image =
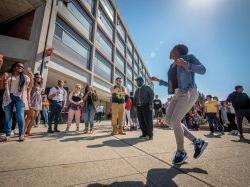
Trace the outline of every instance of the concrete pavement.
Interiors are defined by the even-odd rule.
[[[250,164],[249,160],[250,150],[250,134],[246,134],[247,141],[238,142],[238,137],[226,135],[219,137],[210,138],[207,131],[202,131],[194,132],[197,136],[205,139],[209,141],[209,145],[203,156],[196,160],[192,159],[193,151],[193,147],[189,141],[185,139],[185,146],[189,156],[187,163],[179,167],[172,166],[171,161],[174,152],[176,148],[173,131],[164,129],[154,128],[154,141],[143,141],[136,138],[140,135],[140,131],[130,131],[124,136],[119,135],[115,136],[110,136],[110,122],[102,122],[101,125],[97,125],[97,130],[92,134],[74,133],[75,125],[71,127],[72,132],[66,134],[62,133],[58,133],[47,135],[46,130],[43,126],[31,129],[34,135],[22,143],[17,142],[15,137],[13,140],[7,143],[0,143],[0,187],[9,186],[85,186],[91,187],[106,186],[125,186],[129,187],[154,186],[162,187],[181,186],[201,187],[206,186],[220,186],[245,187],[250,186]],[[61,125],[59,130],[64,130],[66,125]]]

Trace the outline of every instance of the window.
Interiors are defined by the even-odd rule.
[[[128,64],[132,67],[132,56],[128,51],[127,56],[127,60]]]
[[[134,59],[138,64],[139,62],[139,57],[137,53],[138,52],[134,52]]]
[[[128,92],[132,92],[133,88],[133,85],[131,81],[127,80],[127,90]]]
[[[104,7],[109,17],[112,21],[113,23],[114,19],[114,10],[111,4],[110,0],[100,0],[100,1]]]
[[[132,53],[133,50],[132,43],[129,38],[127,41],[127,46],[131,53]]]
[[[124,57],[125,55],[125,45],[119,36],[117,35],[118,36],[116,40],[116,45],[119,50],[121,53],[121,55],[122,53]]]
[[[112,57],[112,45],[110,41],[106,38],[102,32],[98,29],[96,35],[96,41],[98,45],[102,50],[102,51],[111,61]]]
[[[134,63],[134,70],[136,74],[135,78],[136,76],[137,78],[138,72],[138,64]]]
[[[105,14],[101,8],[99,6],[98,13],[98,21],[107,34],[111,39],[112,41],[113,35],[113,27],[111,22],[110,22]]]
[[[117,30],[123,40],[124,42],[125,40],[125,30],[120,19],[118,17],[117,26]]]
[[[86,34],[89,39],[90,39],[92,30],[93,21],[91,19],[84,10],[81,6],[78,1],[74,0],[73,0],[69,3],[68,3],[67,7],[74,17],[82,24],[84,29],[84,33]]]
[[[116,57],[115,66],[123,73],[124,73],[125,67],[125,61],[123,57],[118,53],[116,53]]]
[[[127,79],[128,77],[131,81],[132,79],[132,73],[133,75],[132,71],[133,72],[131,67],[128,65],[126,69],[127,71]]]
[[[111,79],[112,65],[101,56],[100,54],[96,53],[95,58],[94,72],[101,77],[110,82],[111,82]]]
[[[124,74],[117,70],[115,70],[115,78],[120,77],[122,79],[123,83],[124,86],[125,84],[125,78]]]
[[[64,22],[61,18],[57,17],[56,20],[55,34],[65,45],[69,47],[74,51],[83,57],[83,60],[88,63],[90,58],[90,50],[91,48],[89,44],[79,35],[68,25]]]
[[[84,0],[83,2],[85,5],[90,11],[91,12],[93,13],[94,7],[94,0]]]

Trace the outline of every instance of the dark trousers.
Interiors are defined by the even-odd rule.
[[[57,101],[53,100],[52,102],[51,111],[49,117],[49,121],[48,126],[49,130],[52,130],[52,123],[54,120],[54,130],[57,130],[60,117],[60,116],[62,109],[62,104],[64,103]]]
[[[152,137],[153,135],[153,121],[152,108],[151,110],[149,106],[138,106],[137,109],[137,113],[140,127],[142,131],[142,135],[145,136],[147,136]]]
[[[243,132],[242,125],[243,119],[245,116],[248,121],[250,124],[250,109],[238,109],[240,110],[236,110],[236,114],[237,122],[238,129],[241,135],[243,134]]]
[[[237,124],[235,122],[235,114],[231,113],[227,113],[228,120],[229,122],[228,126],[228,130],[229,132],[233,130],[237,130]]]
[[[95,115],[97,115],[97,121],[101,122],[102,114],[104,113],[100,112],[99,112]]]
[[[217,127],[220,132],[223,132],[223,128],[224,129],[221,123],[220,122],[220,121],[216,115],[216,113],[206,113],[207,118],[209,125],[210,128],[210,132],[214,133],[215,130],[214,125]]]

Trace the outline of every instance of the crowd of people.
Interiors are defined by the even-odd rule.
[[[245,116],[250,123],[250,100],[247,94],[243,92],[243,87],[239,85],[235,87],[235,91],[229,95],[226,101],[219,101],[216,96],[207,95],[205,99],[197,101],[199,95],[195,81],[195,74],[205,74],[206,69],[194,55],[188,53],[188,48],[182,44],[174,46],[170,53],[170,57],[173,61],[169,68],[167,81],[162,80],[154,76],[149,78],[154,82],[158,82],[160,86],[164,86],[168,87],[168,94],[174,95],[163,104],[157,95],[155,95],[151,87],[145,84],[144,78],[139,76],[135,79],[137,86],[135,93],[126,93],[126,89],[123,85],[121,76],[115,79],[115,85],[110,88],[111,96],[112,130],[111,135],[126,135],[126,130],[136,130],[140,128],[142,135],[138,138],[148,140],[153,140],[153,118],[156,118],[156,125],[161,127],[170,126],[174,130],[177,146],[177,150],[172,164],[182,164],[187,158],[187,153],[184,148],[184,137],[188,138],[194,144],[194,159],[199,158],[206,148],[209,143],[195,136],[189,129],[199,130],[201,124],[207,121],[209,125],[210,133],[212,137],[217,130],[222,136],[226,130],[235,135],[240,134],[240,139],[244,139],[242,125],[242,121]],[[67,108],[67,125],[64,133],[69,133],[73,118],[76,124],[75,132],[80,131],[80,126],[82,115],[84,119],[85,126],[82,132],[92,134],[94,130],[94,118],[100,122],[104,112],[104,108],[100,103],[96,105],[98,98],[97,92],[90,85],[86,85],[83,92],[81,84],[76,84],[74,90],[68,93],[64,86],[64,80],[58,80],[58,84],[49,89],[48,96],[43,88],[43,79],[39,73],[33,74],[30,67],[25,69],[23,63],[18,62],[13,64],[9,72],[2,73],[0,79],[0,101],[2,106],[0,110],[0,133],[4,133],[0,140],[7,141],[10,139],[11,133],[15,128],[18,123],[19,135],[19,141],[24,141],[26,137],[30,136],[37,117],[42,113],[45,125],[48,127],[48,133],[60,132],[58,126],[63,109]],[[4,62],[0,61],[0,68]]]

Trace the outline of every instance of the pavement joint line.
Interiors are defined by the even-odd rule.
[[[91,181],[80,183],[70,185],[66,185],[65,187],[69,187],[74,186],[86,184],[94,183],[107,180],[115,179],[123,177],[127,177],[132,176],[136,174],[140,174],[138,173],[131,173],[133,174],[123,175],[115,177],[106,178],[97,180]]]
[[[48,168],[53,167],[67,166],[70,165],[82,164],[95,162],[99,162],[113,160],[118,160],[122,158],[109,158],[111,159],[95,160],[89,161],[79,162],[75,162],[63,164],[58,164],[43,166],[36,167],[30,168],[13,169],[11,170],[1,170],[0,173],[12,172],[21,171],[36,169]]]
[[[209,183],[204,180],[200,179],[199,178],[188,173],[182,170],[182,169],[175,166],[167,162],[166,161],[159,158],[139,148],[133,145],[128,143],[125,141],[121,139],[116,136],[113,136],[117,139],[127,144],[128,145],[129,145],[142,152],[148,155],[149,156],[150,156],[168,165],[175,168],[177,170],[197,180],[211,187],[217,187]]]

